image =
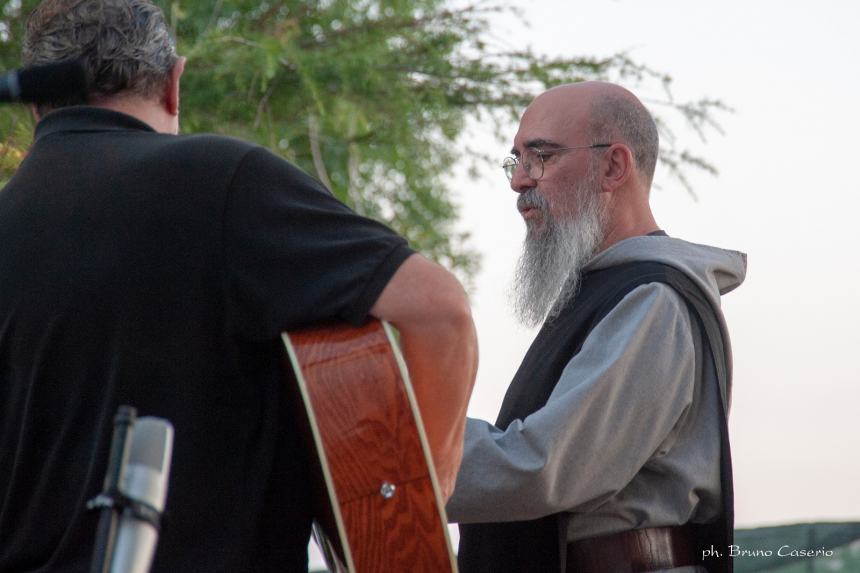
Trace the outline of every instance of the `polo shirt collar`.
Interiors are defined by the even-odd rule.
[[[116,131],[141,131],[156,132],[153,128],[144,122],[127,114],[104,108],[89,106],[71,106],[52,111],[43,117],[36,126],[35,133],[35,141],[48,135],[59,132],[93,132]]]

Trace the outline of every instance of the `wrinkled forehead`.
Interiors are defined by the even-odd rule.
[[[518,153],[528,147],[567,146],[587,144],[589,138],[587,122],[587,103],[585,98],[565,97],[548,91],[535,99],[523,113],[513,144],[513,150]]]

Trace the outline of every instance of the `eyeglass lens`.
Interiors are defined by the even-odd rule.
[[[526,174],[529,178],[537,180],[541,178],[543,174],[543,161],[538,153],[530,149],[526,149],[520,158],[508,157],[504,159],[502,166],[509,181],[512,181],[515,170],[518,164],[522,166]]]

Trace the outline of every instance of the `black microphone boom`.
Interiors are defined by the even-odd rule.
[[[89,510],[98,510],[100,515],[90,573],[108,573],[113,556],[120,510],[117,506],[120,483],[128,461],[129,449],[133,433],[133,427],[137,417],[136,409],[129,406],[120,406],[114,418],[114,429],[110,449],[110,456],[104,482],[104,491],[86,504]]]
[[[71,97],[84,93],[87,84],[85,71],[81,63],[77,60],[66,60],[66,61],[30,67],[0,74],[0,102],[44,103]]]

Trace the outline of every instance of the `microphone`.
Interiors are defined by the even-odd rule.
[[[152,564],[159,533],[158,524],[165,505],[173,445],[173,427],[167,420],[151,417],[141,417],[135,421],[128,460],[119,485],[120,492],[134,503],[125,508],[120,518],[110,569],[110,573],[148,573]]]
[[[81,63],[77,60],[67,60],[65,61],[30,67],[4,73],[0,77],[0,102],[43,103],[84,93],[87,84],[85,71]]]

